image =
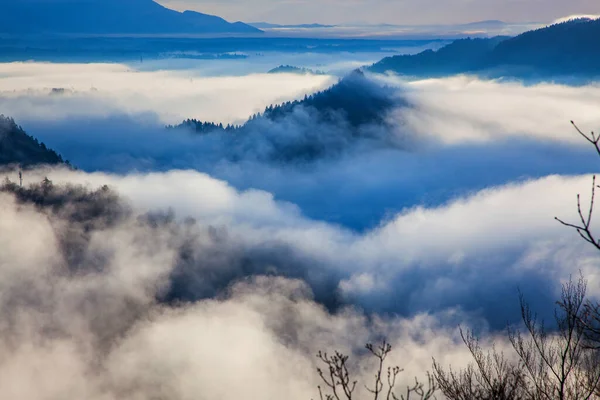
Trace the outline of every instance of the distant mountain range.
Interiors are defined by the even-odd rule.
[[[46,147],[46,145],[29,135],[11,119],[0,115],[0,166],[17,165],[21,167],[28,167],[38,165],[53,165],[66,163],[61,156],[54,151]]]
[[[479,21],[458,25],[456,25],[463,28],[482,29],[489,29],[496,28],[496,29],[504,27],[508,25],[508,24],[502,21],[498,20],[488,20],[484,21]]]
[[[538,78],[550,76],[559,76],[596,77],[600,75],[600,20],[578,19],[527,32],[513,38],[505,37],[496,37],[488,39],[460,39],[436,51],[429,50],[418,54],[388,57],[368,68],[372,72],[392,72],[404,75],[421,77],[426,76],[442,76],[460,73],[471,73],[496,77],[509,77]]]
[[[306,24],[284,25],[280,24],[276,24],[264,22],[252,22],[247,24],[259,29],[265,29],[288,28],[312,29],[329,28],[333,28],[337,25],[325,25],[316,23]]]
[[[335,28],[341,25],[331,25],[315,23],[299,24],[277,24],[265,22],[250,22],[249,25],[259,29],[275,29],[280,28],[312,29]],[[510,25],[500,20],[487,20],[485,21],[480,21],[456,25],[452,25],[453,28],[472,29],[499,29]],[[374,26],[383,28],[398,27],[406,27],[402,25],[387,24],[382,24],[372,25]]]
[[[241,22],[231,23],[219,17],[191,11],[180,12],[166,8],[152,0],[0,0],[0,33],[17,34],[179,34],[217,34],[234,33],[238,34],[261,33],[261,30]]]

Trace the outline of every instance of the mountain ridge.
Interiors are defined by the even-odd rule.
[[[408,55],[387,57],[369,67],[370,71],[379,73],[392,72],[400,74],[422,77],[435,76],[445,76],[460,73],[484,74],[493,77],[513,77],[578,76],[586,76],[595,77],[600,76],[600,43],[597,39],[600,35],[600,20],[577,19],[526,32],[514,37],[498,37],[483,39],[459,39],[436,51],[429,50],[415,55]]]
[[[0,0],[0,33],[17,34],[200,34],[220,33],[257,34],[263,31],[238,21],[231,23],[220,17],[192,11],[179,12],[165,7],[152,0],[75,0]]]

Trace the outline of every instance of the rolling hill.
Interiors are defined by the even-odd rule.
[[[238,150],[255,153],[257,157],[276,162],[309,162],[341,153],[342,149],[350,147],[354,143],[370,141],[375,142],[382,142],[386,140],[385,134],[388,130],[378,128],[386,126],[388,113],[396,107],[406,105],[405,101],[394,96],[394,90],[371,81],[361,71],[356,70],[329,88],[298,100],[270,106],[261,113],[253,115],[245,124],[237,126],[219,124],[189,119],[176,126],[169,126],[169,130],[182,130],[201,135],[216,135],[227,142],[226,147],[232,160],[236,159]],[[257,143],[261,144],[256,148]]]
[[[0,33],[17,34],[187,34],[262,33],[259,29],[240,22],[230,23],[219,17],[191,11],[180,12],[166,8],[152,0],[4,0],[0,0]]]
[[[532,70],[555,74],[587,74],[600,75],[600,20],[577,19],[537,30],[527,32],[498,44],[487,58],[486,67],[490,68],[494,67],[511,66],[524,67]]]
[[[405,55],[388,57],[371,66],[369,70],[373,72],[384,73],[389,71],[404,75],[425,76],[440,76],[468,72],[483,68],[486,64],[486,60],[489,55],[499,43],[509,38],[505,37],[496,37],[487,39],[482,38],[472,39],[459,39],[436,51],[429,50],[413,55]]]
[[[513,38],[499,37],[487,39],[466,39],[458,40],[437,51],[426,51],[416,55],[388,57],[368,68],[372,71],[381,73],[390,71],[399,74],[415,76],[437,76],[461,73],[476,73],[495,77],[504,76],[543,78],[553,76],[600,77],[600,20],[578,19],[527,32]]]

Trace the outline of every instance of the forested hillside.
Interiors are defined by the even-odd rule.
[[[65,162],[61,156],[33,137],[28,135],[22,128],[17,125],[13,119],[0,115],[0,166],[12,165],[15,164],[25,167],[44,164],[61,164]]]
[[[428,50],[415,55],[406,55],[387,57],[370,67],[371,72],[383,73],[390,71],[406,75],[430,75],[434,76],[441,75],[447,75],[466,72],[484,68],[486,64],[487,58],[497,45],[503,41],[508,39],[508,37],[495,37],[488,39],[481,38],[473,39],[459,39],[444,47],[436,51]]]
[[[352,143],[363,139],[377,141],[385,140],[381,127],[385,126],[388,113],[395,107],[402,105],[403,100],[395,96],[393,88],[383,87],[365,77],[362,71],[356,70],[328,89],[305,97],[301,100],[289,101],[279,105],[271,105],[261,113],[251,116],[247,122],[242,125],[226,125],[189,119],[178,125],[168,127],[172,129],[186,129],[199,134],[225,134],[224,139],[230,141],[229,152],[237,146],[239,151],[246,151],[244,143],[253,148],[256,142],[264,143],[261,149],[269,149],[265,157],[273,160],[286,161],[299,160],[313,160],[326,154],[335,154]]]
[[[528,32],[498,44],[487,59],[486,68],[505,65],[518,66],[523,66],[548,73],[596,75],[600,75],[600,19],[596,20],[579,19]]]
[[[474,73],[507,77],[550,76],[562,76],[569,75],[583,77],[600,77],[600,20],[578,19],[527,32],[513,38],[499,37],[487,39],[466,39],[458,40],[437,51],[429,50],[415,55],[395,56],[386,58],[370,67],[371,71],[380,73],[389,72],[414,76],[437,76],[461,73]]]

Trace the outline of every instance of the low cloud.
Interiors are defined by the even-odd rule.
[[[4,321],[0,336],[0,395],[29,399],[44,399],[75,395],[92,399],[141,399],[159,395],[176,399],[221,397],[235,399],[250,392],[265,398],[303,398],[313,395],[317,382],[314,352],[320,348],[337,348],[353,354],[356,361],[366,356],[359,350],[364,342],[388,335],[408,373],[422,375],[432,353],[444,360],[452,354],[456,363],[467,359],[452,327],[441,325],[438,318],[425,314],[409,318],[369,318],[349,303],[329,312],[314,296],[310,284],[287,276],[286,266],[292,259],[273,257],[280,245],[265,236],[266,230],[292,231],[313,223],[292,215],[295,228],[255,222],[256,216],[218,223],[212,215],[195,215],[199,220],[174,221],[160,211],[164,200],[180,211],[179,204],[156,196],[150,215],[139,202],[143,186],[156,188],[158,176],[120,178],[62,171],[40,171],[40,175],[50,174],[56,182],[50,186],[39,185],[27,190],[4,191],[0,196],[3,252],[0,274],[3,278],[0,305]],[[216,285],[211,296],[191,301],[166,302],[165,294],[177,289],[177,273],[194,271],[205,285]],[[120,199],[109,189],[88,190],[72,183],[84,180],[90,182],[100,179],[114,187],[129,187],[138,195]],[[215,184],[203,176],[167,174],[168,181],[189,187]],[[221,283],[217,277],[226,275],[240,257],[240,273]],[[228,195],[248,204],[258,201],[229,189]],[[440,313],[441,318],[455,319],[461,312]],[[212,207],[201,199],[194,210]],[[27,242],[13,233],[27,231]],[[263,261],[255,256],[262,245]],[[65,186],[58,184],[62,178],[71,182]],[[298,263],[297,268],[308,268],[308,263]],[[261,273],[261,263],[271,265]],[[36,385],[25,384],[35,378]],[[223,236],[223,228],[232,233]]]
[[[558,281],[582,269],[590,278],[595,276],[588,261],[594,255],[587,252],[574,233],[555,222],[553,216],[574,220],[575,193],[585,194],[590,182],[588,177],[572,178],[552,177],[488,190],[432,208],[408,208],[373,230],[358,233],[336,226],[306,218],[296,206],[276,201],[269,193],[253,190],[239,192],[222,181],[192,171],[120,177],[107,175],[55,171],[51,174],[55,181],[97,185],[108,184],[131,201],[134,207],[146,212],[172,209],[179,218],[193,217],[200,223],[215,227],[213,238],[225,240],[225,250],[213,254],[227,254],[225,265],[210,264],[212,268],[235,280],[256,267],[255,274],[272,272],[306,280],[324,303],[339,304],[339,294],[375,311],[391,311],[406,315],[464,305],[472,310],[494,306],[496,298],[508,298],[520,284],[532,284],[531,290],[548,289],[544,298],[551,297]],[[208,247],[199,245],[188,255],[191,260],[201,260]],[[487,313],[498,327],[506,321]],[[489,296],[491,288],[501,289],[502,296]],[[227,286],[220,277],[215,284]],[[236,257],[247,260],[245,266]],[[27,179],[41,179],[42,174]],[[182,236],[186,230],[175,229]],[[209,290],[211,296],[219,290]]]
[[[109,171],[124,174],[133,171],[144,172],[195,169],[228,182],[238,190],[259,189],[272,193],[275,198],[297,204],[307,216],[361,230],[378,225],[381,220],[415,204],[437,205],[485,188],[554,174],[571,175],[597,172],[597,159],[568,122],[572,118],[585,130],[594,130],[600,123],[594,110],[600,105],[600,92],[596,86],[572,87],[549,84],[527,86],[517,83],[486,81],[465,77],[408,82],[392,77],[373,77],[368,89],[376,92],[378,85],[387,85],[384,96],[392,96],[398,105],[389,113],[380,115],[387,121],[352,130],[343,114],[327,121],[320,120],[314,110],[300,107],[279,121],[259,121],[239,135],[218,133],[205,135],[163,130],[164,123],[154,109],[147,108],[145,113],[114,111],[105,116],[75,115],[56,120],[37,116],[19,120],[26,130],[57,150],[75,165],[87,171]]]
[[[29,183],[47,175],[54,181],[51,187],[35,186],[31,192],[1,193],[2,293],[0,304],[4,322],[0,339],[2,395],[23,398],[50,398],[73,393],[90,399],[145,398],[158,394],[181,400],[195,396],[239,398],[237,387],[268,398],[312,396],[317,384],[315,350],[337,348],[353,354],[356,361],[366,356],[360,349],[363,343],[387,335],[397,350],[395,359],[405,367],[404,383],[428,369],[432,355],[444,364],[463,365],[469,357],[456,335],[457,323],[485,332],[502,328],[505,322],[518,320],[517,287],[522,289],[542,317],[547,317],[560,283],[581,270],[589,279],[592,299],[600,294],[596,272],[597,254],[580,243],[575,233],[553,222],[552,215],[574,219],[574,193],[587,189],[590,177],[568,178],[555,177],[483,191],[440,207],[407,209],[378,228],[361,234],[306,218],[296,208],[260,191],[239,192],[225,183],[193,171],[121,176],[60,170],[43,170],[26,174]],[[37,385],[25,385],[39,369],[47,371]],[[89,191],[102,183],[111,188]],[[36,193],[46,192],[44,202]]]
[[[400,109],[394,118],[409,130],[445,144],[458,144],[468,142],[493,142],[518,139],[531,139],[539,141],[557,141],[573,144],[582,143],[568,122],[573,120],[586,130],[596,130],[600,125],[600,117],[596,111],[600,105],[600,86],[593,84],[585,86],[569,86],[547,83],[526,86],[519,82],[488,81],[468,76],[459,76],[450,78],[413,81],[406,84],[404,95],[414,107],[407,109]],[[383,78],[384,82],[402,84],[402,80],[394,77]]]
[[[176,84],[163,99],[133,82],[128,90],[143,95],[139,108],[116,111],[101,107],[77,112],[77,93],[48,96],[41,109],[56,103],[59,117],[29,115],[21,122],[29,132],[57,149],[83,170],[41,169],[24,173],[26,190],[8,184],[0,195],[0,312],[0,398],[45,399],[68,396],[102,400],[162,397],[171,399],[252,397],[305,399],[316,396],[315,350],[336,348],[350,353],[356,361],[365,360],[364,342],[387,336],[395,347],[397,363],[406,368],[403,383],[429,369],[433,356],[443,365],[463,366],[470,356],[455,332],[458,323],[484,334],[484,345],[495,339],[500,349],[507,343],[498,337],[507,322],[519,322],[518,288],[522,290],[541,318],[549,318],[561,284],[581,271],[589,281],[590,298],[599,298],[598,254],[553,217],[576,221],[576,193],[587,204],[592,173],[597,170],[597,156],[579,140],[567,121],[575,118],[586,131],[600,122],[593,115],[599,94],[595,86],[572,88],[556,85],[531,86],[457,78],[406,83],[392,77],[384,78],[391,90],[398,106],[366,130],[352,130],[347,116],[335,114],[324,123],[315,123],[314,110],[300,108],[279,121],[266,121],[235,142],[215,134],[203,135],[163,130],[164,118],[157,109],[180,93]],[[274,143],[287,150],[305,142],[323,147],[323,155],[310,160],[272,159]],[[3,95],[5,105],[25,110],[21,99],[45,99],[44,94]],[[142,74],[143,80],[162,77],[179,82],[172,72]],[[283,95],[277,90],[254,94],[256,99]],[[132,106],[131,96],[114,95]],[[355,371],[361,378],[371,376],[359,368]],[[17,170],[5,175],[17,182]],[[178,112],[176,103],[164,109]],[[82,105],[95,95],[80,98]],[[53,183],[40,184],[46,175]]]
[[[139,71],[132,67],[116,64],[55,64],[33,63],[0,64],[0,107],[3,113],[21,121],[36,120],[62,120],[66,118],[102,118],[116,114],[154,114],[162,124],[176,124],[187,118],[192,118],[225,123],[241,123],[254,113],[261,112],[268,105],[294,99],[328,86],[333,82],[331,77],[318,75],[260,74],[245,76],[206,77],[196,69]],[[65,89],[62,93],[52,93],[52,89]]]

